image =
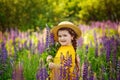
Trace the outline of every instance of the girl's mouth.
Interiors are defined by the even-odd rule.
[[[65,41],[60,41],[63,42],[67,42]]]

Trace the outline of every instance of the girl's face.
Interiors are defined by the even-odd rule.
[[[60,44],[65,46],[66,45],[71,45],[72,43],[73,36],[71,36],[69,32],[66,30],[59,30],[58,33],[58,40]]]

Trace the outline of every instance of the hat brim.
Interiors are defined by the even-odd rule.
[[[57,41],[58,41],[58,38],[57,33],[60,28],[71,28],[77,35],[77,39],[81,36],[81,32],[80,28],[75,25],[67,24],[61,24],[63,25],[59,25],[52,28],[51,31],[52,32],[54,36],[54,40]]]

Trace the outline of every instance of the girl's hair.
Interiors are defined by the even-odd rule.
[[[77,44],[76,40],[77,38],[77,34],[70,28],[61,28],[57,31],[62,30],[66,30],[71,34],[69,35],[73,36],[72,44],[76,52]]]

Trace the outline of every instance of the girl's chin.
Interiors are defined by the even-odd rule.
[[[60,44],[63,46],[67,46],[67,44]]]
[[[66,44],[61,43],[62,46],[65,46]]]

